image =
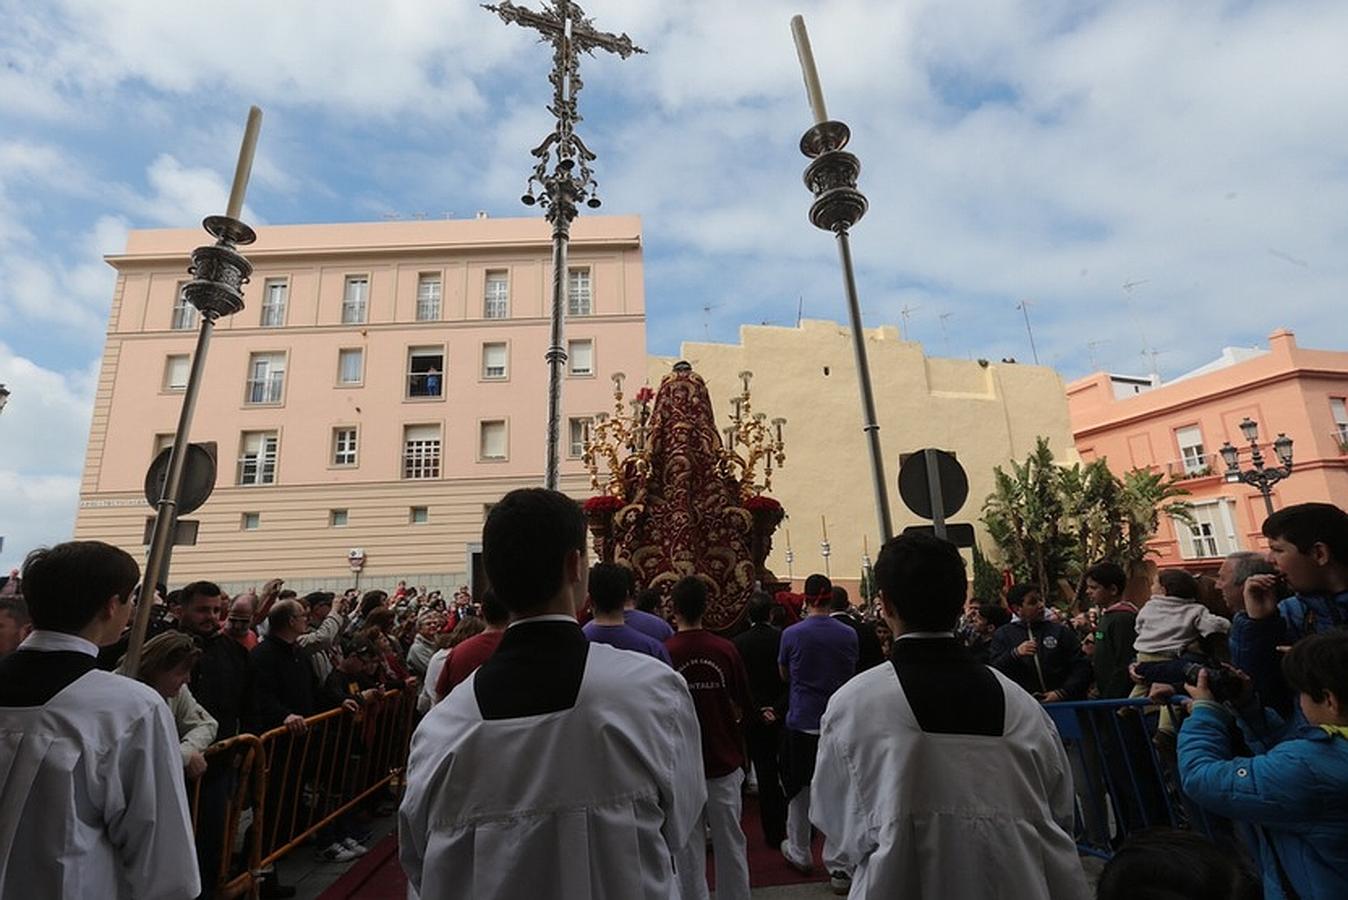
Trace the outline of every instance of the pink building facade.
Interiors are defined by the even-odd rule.
[[[1267,510],[1261,492],[1247,485],[1227,482],[1219,449],[1225,441],[1240,449],[1240,467],[1250,468],[1249,444],[1242,436],[1239,423],[1247,417],[1257,422],[1266,466],[1278,465],[1270,443],[1282,432],[1293,440],[1294,467],[1290,477],[1271,488],[1274,508],[1310,501],[1328,501],[1348,509],[1348,352],[1299,348],[1291,331],[1281,330],[1270,335],[1268,351],[1229,350],[1217,361],[1168,383],[1151,386],[1146,380],[1096,373],[1066,386],[1075,445],[1083,460],[1104,459],[1117,475],[1138,467],[1178,476],[1189,493],[1196,524],[1191,526],[1163,517],[1154,545],[1157,565],[1212,572],[1226,554],[1238,550],[1261,550],[1267,546],[1260,531]]]
[[[283,576],[297,589],[349,585],[348,553],[364,551],[366,583],[386,584],[397,577],[438,589],[473,582],[485,510],[510,488],[542,484],[545,453],[551,264],[550,228],[542,219],[475,219],[260,227],[258,243],[243,249],[255,267],[244,310],[219,322],[210,348],[190,439],[218,447],[218,473],[214,494],[192,518],[200,522],[197,544],[174,549],[170,582],[209,578],[236,588]],[[191,249],[210,240],[200,229],[132,231],[125,253],[108,258],[117,273],[76,522],[76,537],[108,540],[141,557],[148,508],[141,494],[147,466],[175,430],[196,335],[196,313],[179,298]],[[571,300],[565,331],[570,357],[563,389],[563,488],[581,498],[590,493],[579,452],[586,421],[611,407],[612,374],[621,371],[641,380],[647,368],[640,220],[635,217],[585,216],[574,224],[569,263]]]

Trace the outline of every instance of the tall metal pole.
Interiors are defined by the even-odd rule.
[[[581,203],[598,209],[597,184],[589,165],[597,158],[574,131],[583,118],[578,113],[576,98],[583,85],[578,72],[579,53],[602,49],[626,58],[635,53],[645,53],[626,36],[596,31],[580,6],[572,0],[550,0],[539,13],[506,0],[496,4],[483,4],[483,8],[495,13],[505,22],[537,30],[554,48],[554,66],[548,78],[554,89],[552,105],[548,109],[557,119],[556,127],[531,154],[538,160],[521,201],[528,205],[540,204],[553,228],[553,285],[549,348],[544,356],[549,368],[545,486],[557,490],[560,476],[561,389],[567,355],[564,343],[564,324],[567,311],[569,229]],[[556,163],[549,173],[548,165],[555,153]],[[542,197],[534,196],[535,185],[542,189]]]
[[[835,233],[842,266],[862,408],[863,428],[868,443],[880,547],[893,535],[886,480],[860,306],[857,291],[849,235],[850,227],[864,215],[868,207],[867,199],[856,187],[860,169],[859,158],[842,150],[850,139],[850,131],[844,123],[828,118],[808,37],[802,16],[792,18],[792,28],[815,121],[799,142],[802,153],[813,161],[805,169],[804,182],[816,198],[809,211],[809,219],[817,228]]]
[[[140,600],[134,618],[126,658],[127,670],[134,672],[138,667],[157,584],[165,579],[176,529],[178,500],[188,448],[190,428],[204,372],[206,356],[216,321],[221,315],[231,315],[243,308],[243,288],[252,272],[252,264],[234,249],[238,244],[251,244],[257,237],[251,228],[239,220],[261,121],[261,110],[251,107],[226,215],[207,217],[202,226],[218,240],[214,245],[199,247],[193,253],[189,273],[195,277],[184,288],[185,297],[200,312],[201,322],[170,455],[163,493],[157,505],[150,547],[143,574]]]
[[[1029,301],[1023,300],[1018,304],[1018,308],[1023,312],[1028,337],[1032,352],[1032,356],[1036,365],[1039,365],[1039,360],[1028,313],[1028,309]]]

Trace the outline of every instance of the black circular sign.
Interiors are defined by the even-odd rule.
[[[182,476],[176,513],[180,516],[188,514],[200,508],[212,493],[216,479],[216,462],[213,442],[210,446],[189,442]],[[146,474],[144,486],[145,498],[151,507],[156,507],[162,497],[167,478],[171,446],[161,451],[151,464]]]
[[[909,455],[902,463],[898,478],[898,486],[901,497],[910,510],[922,518],[933,519],[933,507],[928,479],[927,450],[918,450]],[[961,465],[950,453],[940,450],[930,450],[936,462],[937,477],[940,487],[944,518],[953,517],[967,501],[969,487],[967,476]]]

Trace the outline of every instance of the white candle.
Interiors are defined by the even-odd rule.
[[[828,116],[816,67],[806,27],[802,15],[795,15],[790,22],[800,63],[815,124],[820,124],[828,120]]]
[[[227,217],[236,219],[240,217],[247,185],[249,180],[257,142],[262,114],[258,107],[252,105],[249,112],[244,136],[239,155],[226,213]]]

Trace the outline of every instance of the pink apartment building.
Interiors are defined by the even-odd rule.
[[[1274,508],[1309,501],[1326,501],[1348,507],[1348,352],[1302,349],[1290,331],[1280,330],[1270,335],[1268,350],[1228,348],[1218,360],[1170,382],[1153,386],[1151,380],[1096,373],[1066,386],[1075,445],[1084,461],[1103,457],[1118,475],[1137,466],[1181,476],[1197,521],[1192,527],[1165,519],[1154,543],[1157,564],[1212,572],[1228,552],[1266,547],[1259,529],[1267,513],[1258,489],[1225,481],[1226,468],[1217,450],[1227,441],[1239,448],[1241,468],[1249,468],[1249,447],[1238,424],[1247,417],[1256,421],[1267,465],[1278,465],[1270,444],[1280,432],[1293,440],[1294,467],[1290,477],[1272,487]]]
[[[550,230],[542,219],[490,219],[481,213],[476,219],[260,227],[258,243],[243,249],[255,267],[244,310],[218,323],[190,438],[218,446],[218,477],[212,498],[190,518],[200,521],[198,544],[173,551],[171,584],[206,577],[239,588],[278,575],[300,590],[349,584],[348,551],[365,551],[364,582],[386,584],[397,578],[442,589],[472,580],[485,510],[506,491],[542,483],[545,452],[548,322],[551,282]],[[109,540],[140,558],[149,508],[141,495],[147,464],[173,438],[197,327],[195,310],[180,299],[190,250],[211,240],[201,229],[132,231],[125,253],[108,258],[117,273],[76,521],[76,537]],[[587,421],[610,406],[613,372],[643,378],[647,368],[640,221],[635,217],[584,216],[574,224],[569,263],[568,374],[563,386],[563,489],[584,497],[590,490],[579,456]]]

